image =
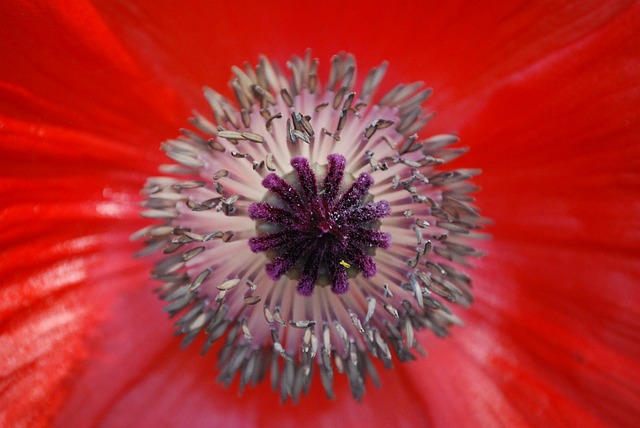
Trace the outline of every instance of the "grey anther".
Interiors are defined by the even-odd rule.
[[[233,288],[239,284],[240,280],[240,278],[233,278],[235,279],[231,279],[227,280],[220,284],[216,286],[217,289],[223,291],[229,290]]]

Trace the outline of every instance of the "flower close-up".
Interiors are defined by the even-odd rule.
[[[69,5],[11,0],[0,5],[0,148],[0,189],[3,199],[0,209],[0,427],[71,426],[244,426],[561,427],[633,427],[640,418],[640,225],[640,6],[636,1],[505,2],[479,6],[466,2],[256,3],[82,1]]]

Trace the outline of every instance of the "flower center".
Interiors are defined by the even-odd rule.
[[[337,154],[328,155],[326,166],[315,165],[316,172],[305,158],[298,157],[290,160],[294,171],[282,177],[271,173],[261,183],[268,191],[264,201],[249,205],[249,216],[257,222],[257,236],[248,240],[252,252],[266,252],[271,261],[265,269],[271,279],[276,280],[285,275],[298,280],[296,288],[301,295],[310,296],[315,286],[331,285],[332,292],[342,294],[349,290],[349,278],[361,273],[366,279],[374,276],[377,270],[373,255],[377,247],[385,249],[391,245],[391,235],[379,231],[380,219],[390,214],[390,207],[387,201],[372,202],[372,197],[368,192],[375,182],[369,174],[363,172],[355,180],[350,176],[345,177],[346,158]]]
[[[431,91],[418,84],[400,85],[378,98],[373,96],[387,68],[386,62],[369,72],[360,90],[356,90],[355,59],[346,53],[334,56],[327,83],[318,82],[318,62],[308,54],[303,58],[295,57],[287,64],[288,75],[263,56],[257,66],[234,67],[233,87],[237,104],[209,88],[204,91],[212,115],[195,112],[191,121],[195,128],[163,143],[162,149],[179,164],[163,165],[161,170],[170,176],[150,177],[143,191],[146,196],[144,216],[159,220],[134,235],[146,239],[144,254],[161,253],[151,275],[162,283],[156,290],[167,304],[163,310],[176,318],[176,334],[183,334],[183,347],[204,335],[203,354],[217,341],[225,342],[218,348],[219,380],[227,385],[238,378],[241,390],[268,377],[283,399],[296,401],[309,390],[313,378],[319,377],[328,397],[334,397],[333,382],[339,372],[346,376],[353,396],[359,400],[365,392],[366,378],[378,383],[374,358],[388,368],[396,361],[408,361],[423,353],[415,332],[427,328],[440,338],[447,335],[451,326],[463,323],[447,305],[471,305],[471,278],[466,272],[471,259],[483,254],[472,246],[485,222],[472,201],[476,188],[469,180],[480,171],[472,169],[446,169],[446,164],[467,150],[453,146],[459,138],[446,134],[422,138],[417,134],[433,115],[421,108]]]

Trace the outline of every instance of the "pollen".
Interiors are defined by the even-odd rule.
[[[334,380],[337,375],[346,375],[352,396],[360,400],[369,382],[378,385],[377,367],[390,367],[424,354],[418,330],[427,330],[437,337],[447,336],[451,326],[462,323],[450,307],[471,305],[471,260],[482,255],[473,244],[485,236],[480,230],[486,222],[474,204],[472,177],[480,172],[475,169],[447,169],[447,164],[466,152],[455,135],[418,135],[434,115],[422,106],[432,92],[420,83],[402,84],[381,95],[375,95],[387,68],[386,62],[370,71],[358,88],[355,57],[345,53],[333,56],[327,82],[318,79],[319,61],[307,55],[294,57],[282,68],[263,56],[255,66],[232,67],[231,91],[234,101],[207,87],[203,90],[210,112],[193,112],[189,128],[161,145],[171,162],[160,167],[161,175],[149,178],[142,192],[145,197],[143,215],[154,222],[134,235],[147,244],[141,254],[156,255],[151,277],[160,284],[157,291],[184,347],[195,342],[205,354],[219,341],[217,379],[226,385],[239,378],[240,390],[267,379],[283,401],[297,401],[309,391],[315,378],[330,398],[335,397]]]

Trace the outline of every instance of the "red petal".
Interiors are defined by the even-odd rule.
[[[185,91],[185,84],[174,79],[169,83],[149,70],[130,51],[132,47],[117,37],[90,3],[76,2],[72,5],[40,5],[4,2],[0,9],[2,16],[10,17],[0,29],[0,56],[4,59],[0,65],[0,111],[3,116],[17,117],[35,126],[50,123],[133,144],[155,149],[158,140],[174,133],[181,126],[191,107],[203,102],[197,97],[198,87],[191,86]],[[193,102],[185,104],[187,92],[192,95]]]

